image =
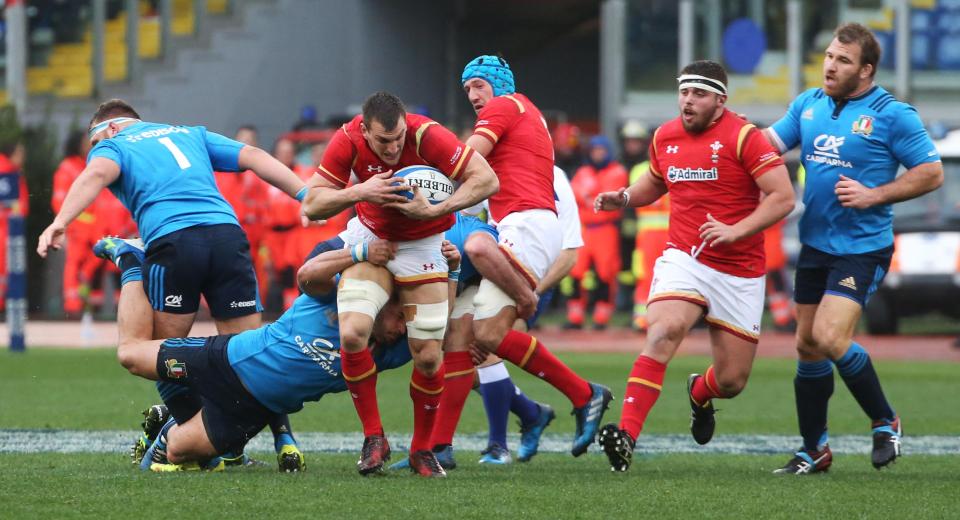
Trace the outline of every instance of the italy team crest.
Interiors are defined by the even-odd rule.
[[[187,376],[186,362],[179,362],[175,359],[168,359],[165,363],[167,370],[167,374],[169,378],[179,379]]]
[[[858,134],[868,136],[872,133],[873,129],[873,117],[864,115],[862,115],[853,123],[852,130],[853,134]]]

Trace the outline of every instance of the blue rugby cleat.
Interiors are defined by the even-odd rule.
[[[506,465],[512,463],[512,458],[508,449],[495,443],[487,447],[481,454],[482,455],[479,461],[480,464],[489,465]]]
[[[571,451],[572,455],[577,457],[587,452],[590,445],[594,442],[599,429],[600,422],[613,397],[612,393],[608,387],[595,383],[590,383],[592,394],[591,398],[584,406],[574,409],[572,413],[575,417],[576,423],[576,431]]]
[[[554,419],[556,415],[551,406],[543,403],[537,403],[540,410],[537,420],[528,425],[521,425],[521,437],[517,460],[520,462],[528,462],[533,456],[537,454],[540,440],[545,429]]]
[[[96,242],[93,248],[94,255],[100,258],[109,260],[119,266],[118,261],[121,256],[125,254],[133,254],[142,264],[145,257],[145,244],[140,238],[126,239],[122,239],[118,237],[106,236]]]

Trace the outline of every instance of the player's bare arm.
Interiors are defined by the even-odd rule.
[[[120,177],[120,166],[111,160],[96,156],[84,169],[71,186],[65,198],[60,211],[49,226],[42,233],[39,238],[37,251],[40,256],[45,258],[50,248],[59,250],[63,243],[66,226],[91,205],[103,189]]]
[[[557,284],[568,275],[576,263],[579,248],[568,248],[561,251],[556,259],[539,283],[535,291],[536,294],[541,295]]]
[[[304,186],[304,182],[291,170],[271,155],[259,148],[247,145],[241,149],[238,158],[238,166],[241,171],[251,170],[260,178],[292,197],[296,197],[298,193]]]
[[[879,205],[896,203],[915,198],[938,188],[943,182],[943,169],[941,161],[921,164],[907,171],[891,182],[874,188],[868,188],[856,180],[842,175],[835,186],[835,192],[842,206],[857,209],[864,209]]]
[[[308,193],[304,199],[302,207],[305,215],[312,220],[329,218],[354,205],[359,202],[364,201],[380,205],[384,205],[394,202],[404,202],[408,200],[399,193],[410,189],[398,179],[394,179],[392,170],[372,176],[366,181],[342,189],[315,173],[308,183]]]
[[[395,257],[398,245],[387,240],[377,239],[365,244],[359,244],[360,254],[352,248],[327,251],[309,260],[298,270],[297,279],[300,288],[306,295],[317,296],[330,293],[335,287],[335,276],[339,273],[356,263],[362,256],[362,260],[378,266],[385,266],[387,262]]]
[[[495,194],[499,188],[499,181],[492,169],[484,158],[474,153],[467,164],[462,177],[463,182],[449,198],[437,204],[431,204],[415,185],[411,187],[414,194],[414,199],[398,203],[385,204],[385,206],[396,210],[411,218],[426,220],[435,218],[473,206]]]
[[[724,223],[717,220],[708,213],[707,220],[700,228],[700,237],[711,247],[722,244],[731,243],[759,232],[784,218],[793,210],[795,203],[795,194],[785,166],[781,165],[770,170],[756,179],[756,183],[764,195],[756,209],[745,218],[735,223]]]
[[[494,144],[488,138],[475,134],[469,137],[466,142],[467,146],[471,147],[476,153],[486,157],[490,154],[494,147]]]
[[[624,189],[599,194],[594,202],[594,211],[613,211],[628,207],[637,207],[649,205],[667,193],[667,188],[662,179],[650,174],[645,174],[640,177],[637,182]]]
[[[441,247],[441,252],[447,261],[449,273],[458,272],[462,259],[459,249],[451,241],[443,240]],[[458,282],[458,277],[450,277],[448,284],[449,291],[448,296],[449,307],[448,311],[452,312],[455,301]]]

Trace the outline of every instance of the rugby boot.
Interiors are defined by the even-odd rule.
[[[821,449],[814,451],[800,450],[795,455],[785,466],[774,470],[773,474],[795,474],[797,475],[819,473],[827,473],[832,463],[832,453],[828,445],[824,445]]]
[[[872,423],[873,431],[872,465],[878,470],[895,461],[895,459],[901,456],[901,443],[902,431],[900,418],[897,416],[891,421],[883,420]]]
[[[446,472],[440,464],[435,455],[431,450],[420,450],[410,454],[409,457],[410,468],[412,472],[424,477],[435,478],[441,478],[446,477]]]
[[[693,437],[696,442],[701,445],[705,445],[711,440],[715,430],[715,410],[712,404],[712,400],[709,400],[701,406],[696,403],[692,396],[692,392],[694,384],[697,378],[702,377],[700,374],[690,374],[687,383],[687,389],[690,406],[692,411],[691,415],[690,430]]]
[[[521,424],[521,434],[520,443],[517,460],[520,462],[528,462],[531,458],[537,454],[540,440],[545,429],[555,419],[555,413],[551,406],[543,403],[537,403],[540,411],[537,419],[529,425],[525,425]]]
[[[111,236],[105,236],[96,242],[93,247],[93,253],[97,257],[109,260],[119,267],[118,261],[121,256],[125,254],[133,254],[142,264],[145,257],[145,243],[139,238],[127,239]]]
[[[586,453],[589,447],[595,440],[603,416],[613,398],[612,393],[608,387],[595,383],[590,383],[592,394],[590,400],[583,406],[572,411],[576,421],[576,431],[571,451],[572,455],[576,457]]]
[[[633,454],[636,442],[628,432],[619,428],[613,423],[604,426],[599,433],[599,443],[607,457],[613,472],[624,472],[628,470],[632,463]]]
[[[365,437],[361,453],[361,457],[357,463],[358,472],[362,475],[377,474],[382,473],[384,464],[390,459],[390,450],[388,441],[384,435],[373,435]]]
[[[295,444],[284,444],[277,454],[278,468],[281,473],[301,472],[305,470],[305,461],[301,450]]]
[[[168,409],[165,405],[154,405],[143,411],[144,420],[141,424],[143,431],[131,448],[131,457],[133,465],[139,465],[143,459],[144,455],[157,436],[164,424],[169,420],[170,416]]]
[[[485,465],[506,465],[512,463],[512,458],[508,449],[494,442],[481,452],[481,456],[478,462]]]

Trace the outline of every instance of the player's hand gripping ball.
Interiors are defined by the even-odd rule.
[[[406,184],[417,187],[427,200],[434,204],[444,201],[454,193],[454,186],[452,181],[437,169],[423,165],[417,165],[404,168],[396,172],[395,177],[401,177]],[[411,190],[398,192],[412,201],[414,195]]]

